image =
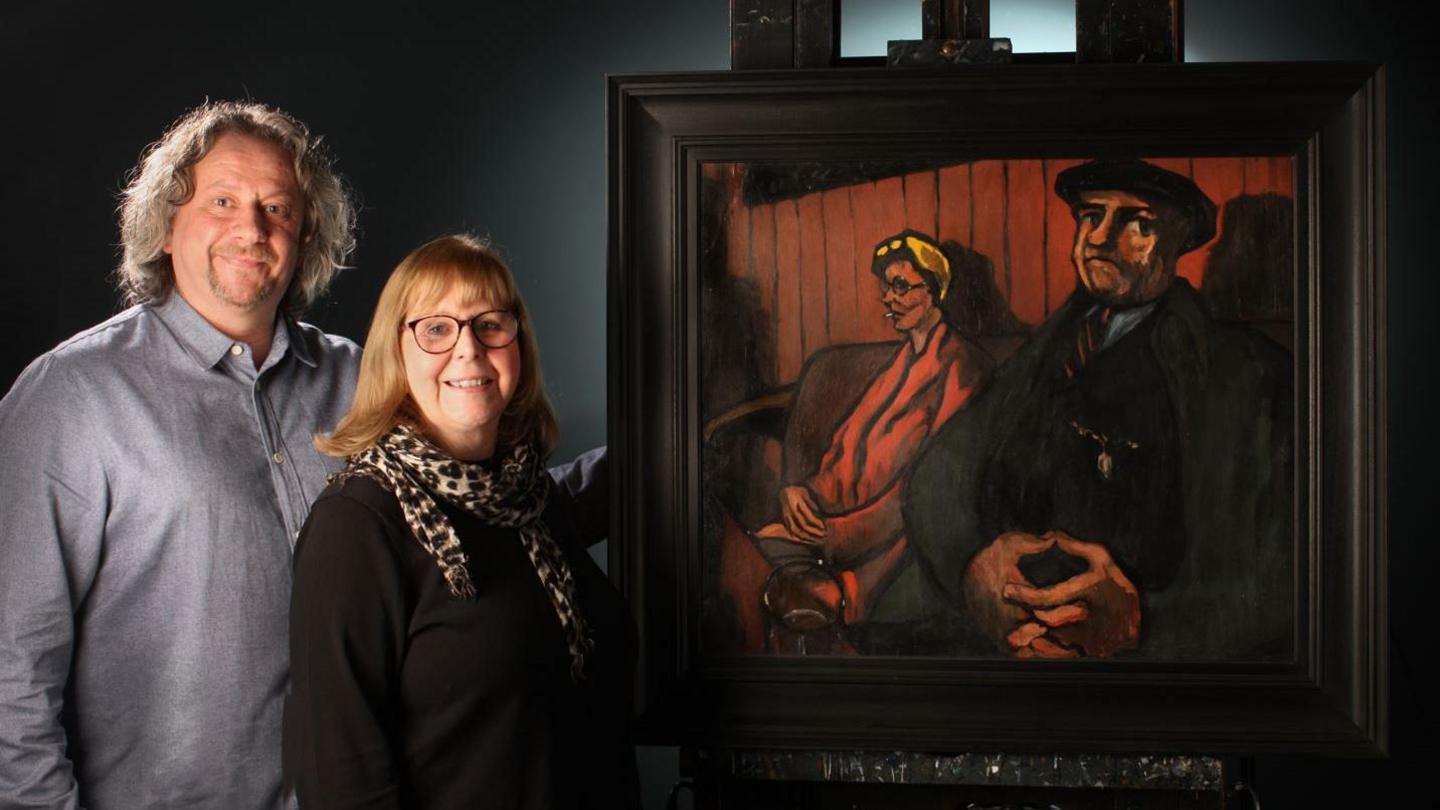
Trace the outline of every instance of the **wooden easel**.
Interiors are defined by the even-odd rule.
[[[1077,62],[1122,64],[1183,62],[1183,0],[1076,0],[1076,52],[1012,55],[1009,38],[992,38],[989,23],[990,0],[921,0],[922,40],[891,41],[886,57],[843,57],[840,52],[841,0],[731,0],[731,66],[733,70],[868,66],[931,67],[1000,62],[1035,63]]]

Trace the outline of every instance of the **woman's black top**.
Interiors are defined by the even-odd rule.
[[[291,619],[291,689],[284,716],[284,768],[303,808],[547,808],[638,807],[638,784],[630,728],[634,633],[624,603],[585,550],[606,535],[608,507],[603,449],[559,470],[543,517],[574,571],[578,603],[595,640],[581,681],[575,682],[561,625],[515,530],[496,528],[436,497],[461,540],[477,595],[472,601],[452,598],[438,566],[409,531],[396,498],[378,482],[364,476],[328,486],[314,505],[297,544]]]

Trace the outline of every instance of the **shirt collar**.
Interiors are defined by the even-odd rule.
[[[237,341],[225,335],[203,318],[179,293],[172,290],[163,302],[151,305],[152,309],[171,332],[185,351],[203,368],[213,368],[225,358]],[[270,355],[277,361],[291,348],[298,359],[313,367],[315,363],[304,345],[304,339],[286,318],[278,314]],[[267,361],[267,366],[275,364]]]
[[[278,317],[278,321],[283,328],[277,326],[276,333],[277,339],[271,351],[277,351],[282,347],[278,339],[283,332],[287,337],[288,351],[300,362],[311,368],[317,367],[317,363],[311,351],[304,332],[295,320],[282,312]]]
[[[1139,325],[1156,307],[1159,301],[1157,299],[1140,305],[1125,309],[1118,309],[1112,315],[1107,326],[1100,350],[1108,348]]]

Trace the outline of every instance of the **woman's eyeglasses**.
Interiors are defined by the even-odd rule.
[[[419,347],[427,353],[438,354],[449,352],[457,345],[462,329],[468,325],[476,338],[484,347],[495,349],[504,348],[512,343],[518,335],[519,321],[513,313],[503,310],[483,312],[466,321],[446,315],[436,315],[419,318],[406,323],[406,327],[412,331]]]
[[[898,296],[903,296],[913,289],[925,286],[924,282],[916,283],[912,284],[902,277],[897,276],[887,281],[882,279],[881,283],[882,295],[884,290],[889,290],[894,292]]]

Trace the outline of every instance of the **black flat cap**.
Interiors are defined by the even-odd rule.
[[[1073,207],[1078,204],[1080,193],[1090,191],[1126,191],[1153,202],[1163,202],[1176,209],[1185,217],[1189,225],[1189,231],[1180,251],[1182,255],[1212,240],[1216,232],[1216,205],[1189,178],[1146,162],[1134,159],[1094,160],[1065,170],[1056,175],[1054,192]]]

